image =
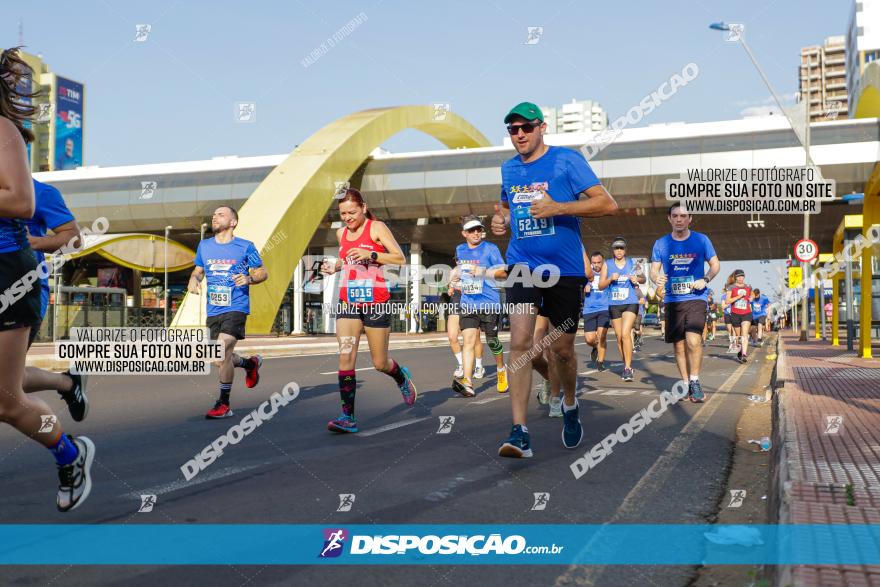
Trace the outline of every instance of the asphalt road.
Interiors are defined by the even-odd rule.
[[[0,427],[0,523],[325,524],[503,523],[508,524],[710,523],[722,497],[738,418],[750,395],[763,386],[757,379],[766,349],[755,352],[749,365],[741,366],[726,352],[726,338],[709,344],[701,378],[710,400],[703,404],[679,403],[578,480],[573,477],[569,464],[678,380],[670,347],[651,329],[641,352],[637,353],[635,382],[622,383],[615,349],[609,349],[610,370],[599,374],[587,366],[588,347],[578,341],[580,402],[586,437],[577,451],[566,450],[560,442],[561,419],[548,419],[545,408],[532,401],[529,424],[535,458],[519,460],[497,458],[497,451],[510,429],[509,397],[495,391],[494,367],[490,367],[474,399],[463,399],[449,389],[454,360],[446,347],[393,351],[394,358],[412,369],[420,394],[417,405],[407,409],[391,379],[369,368],[369,355],[359,354],[357,410],[361,434],[334,436],[324,426],[339,410],[335,355],[267,359],[259,387],[247,391],[240,376],[232,392],[236,418],[207,422],[202,416],[216,398],[216,377],[93,377],[90,394],[91,412],[85,423],[73,424],[55,394],[43,394],[60,415],[67,431],[89,435],[97,445],[92,496],[79,510],[59,515],[54,506],[57,477],[47,451],[7,427]],[[5,567],[3,584],[126,584],[299,585],[333,580],[360,585],[634,585],[685,585],[694,573],[693,567],[438,566],[424,567],[350,566],[229,566],[215,567]],[[301,386],[300,396],[194,478],[186,482],[179,467],[289,381]],[[141,494],[156,494],[157,503],[152,513],[138,513]],[[548,508],[533,512],[534,492],[550,492]],[[338,512],[339,493],[356,495],[351,512]],[[439,417],[456,416],[451,434],[437,434]],[[235,544],[211,544],[205,548],[234,549]]]

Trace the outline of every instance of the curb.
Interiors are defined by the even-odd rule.
[[[773,451],[770,463],[770,488],[769,519],[776,524],[791,524],[790,500],[793,472],[797,470],[789,467],[790,456],[798,453],[796,430],[793,422],[789,421],[785,400],[786,396],[785,391],[786,384],[791,378],[787,368],[784,342],[782,336],[777,336],[777,360],[773,375],[772,434]],[[793,582],[791,565],[765,566],[765,576],[774,577],[772,583],[776,585],[789,585]]]

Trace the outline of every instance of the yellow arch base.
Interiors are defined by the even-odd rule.
[[[352,114],[327,125],[304,142],[260,184],[241,209],[236,235],[254,242],[262,257],[269,274],[267,282],[251,288],[251,313],[246,327],[249,333],[266,334],[270,332],[284,293],[289,285],[297,262],[302,256],[333,200],[335,182],[348,180],[374,149],[402,130],[417,129],[436,138],[451,148],[471,148],[489,146],[489,140],[464,119],[448,111],[442,120],[434,120],[435,110],[432,106],[405,106],[366,110]],[[172,321],[172,326],[204,326],[204,296],[194,296],[187,294]]]
[[[164,272],[165,268],[165,238],[159,235],[135,233],[127,233],[85,237],[85,247],[69,255],[73,259],[95,253],[123,267],[149,273]],[[193,266],[195,251],[179,242],[168,238],[168,272],[184,270]]]

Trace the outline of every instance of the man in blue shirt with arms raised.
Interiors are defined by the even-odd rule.
[[[702,338],[708,311],[708,297],[707,284],[720,272],[720,262],[707,235],[689,230],[692,217],[683,205],[676,203],[669,207],[669,219],[673,232],[655,241],[651,256],[651,277],[658,287],[665,287],[664,299],[666,306],[666,342],[674,344],[676,360],[682,379],[688,382],[689,397],[692,402],[704,402],[704,395],[699,380],[699,375],[702,358]],[[705,271],[705,263],[709,263],[709,272]]]
[[[512,234],[507,251],[508,273],[507,302],[514,305],[510,315],[511,340],[510,365],[529,363],[537,312],[547,317],[555,332],[550,348],[555,358],[555,368],[564,393],[562,442],[567,449],[577,448],[583,436],[576,397],[577,369],[574,342],[581,312],[586,275],[580,231],[580,217],[598,217],[613,214],[617,209],[617,204],[603,186],[581,154],[570,149],[545,145],[543,136],[547,129],[542,112],[534,103],[524,102],[514,107],[504,119],[517,155],[502,165],[501,204],[496,204],[492,224],[492,233],[501,237],[511,227]],[[531,378],[531,368],[513,368],[509,371],[513,426],[509,438],[499,449],[499,456],[519,458],[532,456],[526,418]]]
[[[238,220],[237,212],[231,206],[221,206],[215,210],[212,219],[213,238],[201,241],[197,250],[194,269],[187,288],[191,294],[201,295],[200,283],[204,278],[207,283],[207,324],[211,332],[211,339],[221,342],[224,347],[224,357],[219,367],[220,396],[215,405],[206,415],[206,419],[220,419],[234,416],[230,406],[230,397],[235,367],[246,369],[246,386],[253,389],[259,381],[259,369],[263,360],[258,354],[247,359],[233,353],[236,342],[245,338],[245,325],[249,309],[249,286],[265,281],[268,277],[259,254],[252,242],[232,235]]]

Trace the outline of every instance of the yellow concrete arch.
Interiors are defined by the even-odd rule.
[[[294,150],[287,159],[272,171],[248,199],[239,211],[239,222],[236,235],[254,242],[262,257],[269,273],[267,282],[251,288],[251,312],[247,325],[248,333],[265,334],[270,332],[284,293],[290,283],[294,269],[331,204],[336,182],[348,180],[374,149],[399,132],[408,129],[420,130],[436,138],[450,148],[470,148],[490,146],[488,139],[467,121],[451,112],[439,112],[431,106],[404,106],[372,109],[351,114],[322,128]],[[172,326],[191,326],[204,325],[204,297],[187,294],[175,315]]]
[[[120,266],[144,272],[164,272],[166,250],[168,255],[168,271],[173,272],[187,269],[193,266],[195,251],[179,242],[168,239],[166,248],[164,236],[142,233],[87,235],[83,237],[83,247],[68,256],[73,259],[96,253]]]

